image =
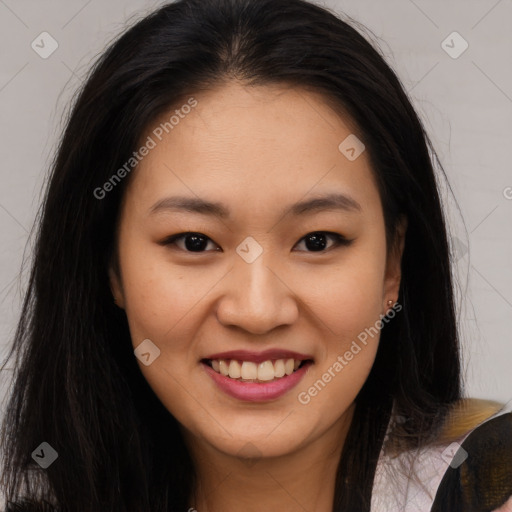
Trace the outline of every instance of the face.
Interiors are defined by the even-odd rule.
[[[348,119],[340,118],[317,93],[277,86],[246,87],[234,82],[215,90],[194,95],[196,107],[183,110],[168,133],[160,127],[174,114],[174,109],[155,122],[142,139],[152,138],[154,145],[132,173],[123,201],[118,235],[120,275],[111,272],[111,286],[119,306],[125,309],[134,349],[138,349],[140,370],[164,406],[173,414],[191,439],[229,455],[241,454],[250,442],[262,457],[285,455],[315,441],[342,422],[369,374],[377,351],[379,335],[363,337],[389,309],[387,302],[398,298],[401,247],[388,255],[381,201],[366,152],[354,159],[351,150],[340,151],[339,144],[356,131]]]

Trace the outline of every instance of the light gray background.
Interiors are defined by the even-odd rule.
[[[423,120],[448,175],[460,212],[451,198],[447,187],[443,186],[457,260],[456,269],[467,395],[509,402],[512,398],[512,340],[509,323],[512,318],[512,178],[510,153],[512,138],[512,0],[390,0],[386,1],[332,0],[320,4],[347,14],[367,27],[374,33],[389,63],[398,74]],[[1,237],[0,260],[0,346],[2,359],[14,333],[29,266],[20,274],[24,248],[30,263],[31,246],[26,244],[41,197],[40,192],[62,125],[62,118],[69,101],[93,60],[123,28],[162,3],[148,0],[72,0],[0,0],[0,103],[1,113],[0,219]],[[58,48],[48,59],[42,59],[31,47],[31,43],[44,30],[58,41]],[[468,49],[455,60],[446,53],[441,44],[455,30],[469,43]],[[0,399],[5,398],[12,371],[6,370],[0,377]],[[457,50],[461,44],[448,38],[447,43]]]

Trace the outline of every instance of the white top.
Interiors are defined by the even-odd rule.
[[[467,452],[462,449],[456,454],[464,440],[479,426],[486,422],[503,414],[512,412],[512,400],[505,407],[476,426],[454,442],[434,447],[427,447],[417,451],[409,451],[392,458],[384,455],[382,449],[378,460],[371,498],[371,512],[430,512],[438,489],[445,473],[450,465],[455,468],[462,464],[467,456]],[[388,435],[392,422],[390,421],[386,435]],[[408,478],[416,473],[416,477]]]

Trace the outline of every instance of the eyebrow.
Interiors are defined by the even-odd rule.
[[[229,218],[230,214],[229,209],[221,203],[208,201],[198,198],[182,196],[173,196],[158,200],[149,210],[149,214],[153,214],[164,211],[184,211],[217,217],[223,219]],[[282,216],[289,210],[292,216],[297,216],[313,212],[332,210],[340,210],[350,212],[361,212],[362,208],[360,204],[354,199],[348,195],[336,193],[329,194],[298,202],[291,205],[283,209]]]

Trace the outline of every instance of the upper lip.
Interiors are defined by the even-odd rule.
[[[288,350],[280,349],[269,349],[264,351],[259,352],[244,350],[236,350],[216,353],[208,356],[203,359],[217,360],[221,359],[226,360],[235,360],[248,361],[256,363],[260,363],[269,360],[285,359],[304,360],[313,360],[312,356]]]

